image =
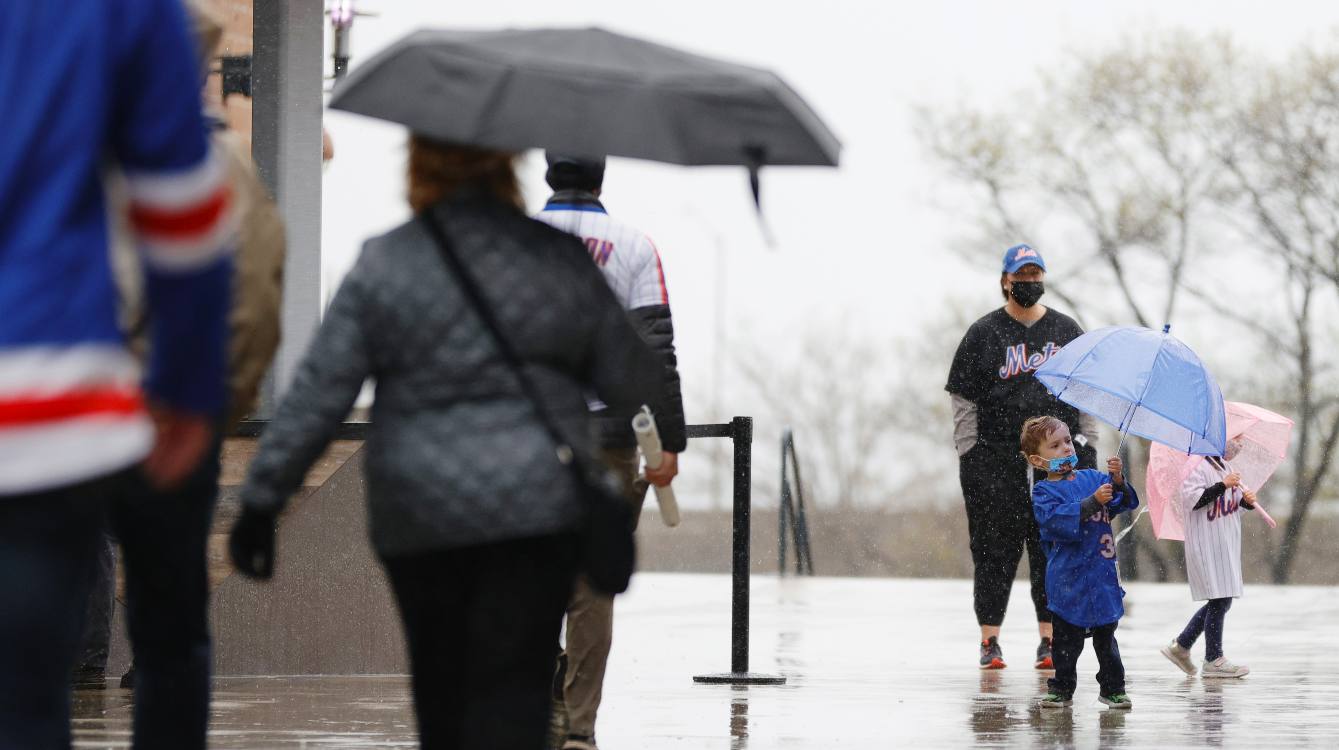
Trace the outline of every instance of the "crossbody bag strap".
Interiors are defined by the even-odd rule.
[[[584,482],[588,481],[584,476],[578,455],[562,435],[555,421],[547,410],[535,384],[527,372],[476,280],[459,257],[442,226],[440,212],[429,207],[419,217],[432,236],[441,256],[456,279],[467,300],[484,326],[489,332],[502,358],[513,372],[524,394],[530,401],[540,421],[553,440],[559,461],[565,465],[572,465]]]

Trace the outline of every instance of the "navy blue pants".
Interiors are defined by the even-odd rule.
[[[127,621],[135,667],[133,729],[135,750],[192,750],[204,748],[208,720],[212,651],[208,623],[209,591],[207,577],[206,546],[218,493],[219,453],[217,444],[185,484],[168,492],[156,491],[136,471],[110,499],[110,520],[122,549],[126,586]]]
[[[1053,692],[1066,697],[1072,697],[1077,685],[1076,667],[1078,658],[1083,650],[1086,635],[1091,634],[1095,651],[1099,664],[1097,679],[1101,695],[1108,696],[1125,692],[1125,674],[1115,634],[1119,622],[1088,628],[1071,624],[1053,613],[1052,619],[1053,631],[1052,650],[1056,676],[1048,680],[1048,687]]]
[[[1210,600],[1193,615],[1183,631],[1176,639],[1179,645],[1189,650],[1203,632],[1205,638],[1205,661],[1213,661],[1223,656],[1222,643],[1225,617],[1232,604],[1232,598],[1220,598]]]
[[[59,750],[70,747],[70,674],[78,659],[89,584],[103,534],[106,495],[117,479],[105,479],[48,492],[0,497],[0,749]]]

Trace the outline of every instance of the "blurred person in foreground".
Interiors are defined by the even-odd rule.
[[[106,500],[139,476],[160,489],[180,486],[199,465],[215,438],[213,426],[226,408],[225,366],[231,261],[231,192],[221,160],[211,152],[199,103],[200,71],[180,0],[72,0],[60,3],[9,3],[0,15],[0,51],[15,64],[0,65],[0,90],[6,103],[6,137],[0,144],[0,748],[63,748],[71,745],[69,680],[80,642],[90,573],[102,536]],[[143,376],[118,324],[103,183],[108,166],[125,173],[132,227],[138,239],[152,353]]]
[[[206,549],[218,493],[220,439],[215,439],[201,464],[179,486],[161,489],[132,474],[108,504],[111,526],[124,552],[129,627],[134,660],[120,685],[135,688],[134,736],[143,747],[204,748],[208,722],[209,680],[212,662],[208,615],[209,593]],[[221,112],[213,106],[204,106],[211,146],[225,172],[238,224],[229,316],[227,377],[228,409],[219,434],[225,434],[252,410],[278,343],[285,233],[276,208],[257,177],[246,142],[226,129]],[[130,336],[132,350],[143,359],[152,348],[145,335],[154,317],[138,281],[138,264],[128,226],[116,228],[113,261],[121,296],[122,324]],[[111,627],[114,561],[109,544],[102,550],[90,602],[85,656],[103,660],[82,665],[83,686],[101,687]],[[199,54],[197,64],[202,77],[222,35],[222,26],[204,0],[190,0],[187,5]],[[127,214],[123,189],[110,192],[114,214]]]
[[[600,199],[605,168],[604,159],[594,160],[548,153],[546,181],[555,192],[535,218],[579,237],[643,340],[661,357],[665,377],[662,412],[654,414],[665,457],[657,469],[646,468],[646,480],[657,486],[668,486],[677,474],[677,457],[686,447],[686,433],[670,305],[662,266],[656,246],[643,232],[608,215]],[[596,750],[595,726],[612,639],[614,598],[595,589],[581,576],[567,610],[566,648],[559,664],[560,697],[568,719],[561,750]],[[639,518],[646,492],[646,484],[638,482],[639,456],[631,425],[632,413],[593,403],[599,429],[602,459],[620,478],[624,495],[634,507],[634,518]]]
[[[371,537],[398,602],[411,664],[415,706],[422,747],[536,750],[543,745],[548,719],[554,645],[578,569],[577,532],[584,514],[582,492],[514,372],[448,264],[428,222],[433,222],[469,271],[570,445],[590,457],[594,449],[585,396],[588,391],[620,411],[653,401],[660,387],[659,362],[641,341],[578,239],[526,217],[511,154],[441,143],[414,135],[409,146],[409,202],[418,217],[368,243],[341,285],[260,446],[242,491],[244,509],[231,538],[232,556],[240,571],[263,579],[273,572],[275,518],[350,410],[366,378],[376,380],[371,426],[365,447]]]
[[[1026,546],[1033,604],[1040,640],[1035,652],[1034,667],[1043,671],[1053,669],[1051,612],[1047,605],[1046,558],[1030,498],[1033,470],[1018,453],[1018,436],[1025,421],[1036,414],[1053,413],[1065,422],[1076,443],[1081,469],[1095,466],[1097,421],[1051,395],[1033,373],[1062,347],[1084,332],[1070,316],[1038,303],[1045,291],[1046,265],[1040,253],[1026,243],[1008,248],[1004,253],[998,289],[1005,304],[974,322],[964,335],[955,354],[946,384],[953,407],[954,435],[974,569],[973,601],[980,630],[979,666],[983,671],[1006,667],[999,638],[1017,568]]]

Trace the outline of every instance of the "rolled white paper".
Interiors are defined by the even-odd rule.
[[[663,460],[663,450],[654,419],[648,407],[643,406],[642,410],[632,419],[632,427],[638,444],[648,467],[652,469],[659,468]],[[671,486],[662,487],[654,486],[662,520],[668,527],[676,527],[681,521],[676,497]]]

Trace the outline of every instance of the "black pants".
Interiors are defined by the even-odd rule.
[[[109,655],[115,596],[116,540],[109,531],[103,535],[89,579],[87,612],[84,625],[80,660],[76,669],[90,677],[104,673]]]
[[[133,728],[135,750],[194,750],[206,747],[212,661],[212,650],[208,622],[207,542],[218,494],[219,448],[217,444],[183,485],[166,493],[152,488],[138,472],[132,473],[108,499],[111,524],[122,549],[126,587],[127,622],[135,668]]]
[[[1206,640],[1205,657],[1206,661],[1214,661],[1223,656],[1222,643],[1225,617],[1234,600],[1229,597],[1209,600],[1190,620],[1184,630],[1176,639],[1179,645],[1189,650],[1203,632]]]
[[[979,625],[999,626],[1003,622],[1013,582],[1024,548],[1027,548],[1032,600],[1038,623],[1050,621],[1045,588],[1046,561],[1032,507],[1026,464],[1021,457],[995,453],[988,446],[978,445],[960,459],[960,480],[967,513],[970,545],[974,566],[974,608]]]
[[[576,574],[576,540],[570,535],[554,535],[442,551],[418,556],[383,559],[401,612],[411,664],[414,699],[421,746],[426,750],[540,750],[547,735],[553,665],[553,649]]]
[[[1052,615],[1053,633],[1052,651],[1056,675],[1048,680],[1048,686],[1051,691],[1066,697],[1072,697],[1077,685],[1076,667],[1077,661],[1084,648],[1085,633],[1090,632],[1099,664],[1097,679],[1101,695],[1111,695],[1125,692],[1125,674],[1115,633],[1118,626],[1117,622],[1085,629],[1067,622],[1057,615]]]
[[[87,589],[103,532],[103,515],[107,486],[115,480],[107,479],[50,492],[0,497],[0,749],[59,750],[71,746],[70,675],[78,658],[86,607]]]

